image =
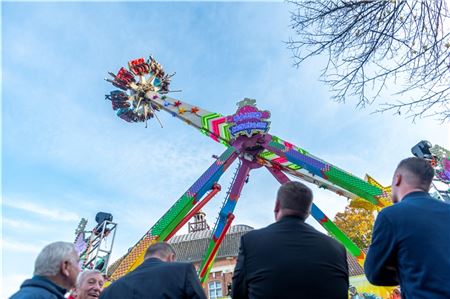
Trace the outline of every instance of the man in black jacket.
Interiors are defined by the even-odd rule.
[[[285,299],[294,298],[317,298],[344,299],[348,298],[349,279],[345,248],[335,240],[319,232],[303,221],[309,216],[312,203],[312,193],[309,188],[298,182],[288,182],[279,188],[274,210],[276,222],[265,228],[249,232],[241,238],[240,250],[233,278],[232,291],[232,299],[281,298]]]
[[[192,264],[175,262],[175,253],[172,247],[168,244],[163,242],[153,244],[149,247],[145,255],[144,262],[133,271],[113,283],[101,293],[100,299],[144,299],[148,298],[183,299],[206,299],[206,296]]]

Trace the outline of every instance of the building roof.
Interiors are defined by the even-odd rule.
[[[212,230],[201,231],[172,237],[169,242],[173,247],[177,255],[177,261],[188,262],[193,262],[193,263],[202,261],[203,259],[211,238]],[[236,225],[230,227],[220,246],[217,254],[217,258],[230,257],[237,257],[239,250],[240,238],[247,232],[253,230],[252,227],[245,225]]]
[[[349,275],[352,276],[364,275],[364,270],[358,263],[356,258],[347,252],[347,259],[349,271]],[[362,249],[362,250],[366,255],[367,253],[367,249]]]

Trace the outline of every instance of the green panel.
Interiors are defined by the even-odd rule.
[[[193,205],[193,197],[191,197],[186,194],[184,194],[163,216],[153,227],[151,233],[154,236],[160,236],[162,232],[166,230],[169,225],[176,219],[180,212],[188,208],[190,210]]]
[[[221,132],[221,137],[226,141],[230,141],[231,137],[230,135],[229,128],[231,125],[227,123],[227,124],[222,127]]]
[[[258,155],[263,158],[268,159],[276,158],[277,156],[277,155],[267,150],[264,150],[263,152]]]
[[[354,244],[352,240],[347,237],[334,223],[329,220],[320,224],[336,239],[343,244],[346,249],[354,256],[357,257],[361,254],[361,250]]]
[[[191,196],[191,204],[187,204],[175,218],[161,231],[159,235],[161,240],[165,239],[190,211],[193,207],[194,206],[193,202],[193,198]]]
[[[203,127],[209,130],[209,120],[216,118],[221,117],[221,115],[217,113],[210,113],[212,114],[203,115],[201,116],[201,120]]]
[[[201,279],[201,282],[202,284],[206,281],[213,266],[216,258],[217,256],[218,251],[217,251],[215,256],[213,258],[207,269],[207,270],[204,275]]]
[[[204,267],[208,257],[210,256],[215,245],[215,243],[214,239],[211,239],[207,249],[204,255],[203,261],[198,273],[200,274]],[[214,259],[213,259],[210,265],[210,266],[214,263]],[[209,271],[207,271],[205,275],[206,278]]]
[[[335,167],[330,165],[330,170],[323,172],[327,177],[329,181],[357,195],[367,200],[376,205],[378,205],[378,201],[374,196],[381,196],[383,191],[379,188],[370,184]]]
[[[302,168],[301,167],[295,164],[292,164],[292,163],[287,166],[287,167],[293,170],[297,170]]]
[[[272,141],[276,143],[280,143],[282,141],[279,137],[272,135]]]

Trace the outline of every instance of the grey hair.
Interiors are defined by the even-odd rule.
[[[37,257],[35,262],[34,275],[47,276],[54,276],[59,274],[61,262],[68,261],[75,263],[78,263],[77,259],[78,255],[76,250],[74,244],[67,242],[54,242],[44,247]]]
[[[78,289],[86,278],[88,276],[91,274],[98,274],[102,276],[103,278],[103,273],[100,271],[96,269],[87,269],[81,272],[80,272],[77,278],[76,285],[76,286]]]

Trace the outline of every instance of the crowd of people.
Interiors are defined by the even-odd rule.
[[[313,197],[312,191],[301,182],[288,182],[279,188],[276,198],[274,212],[276,222],[264,228],[249,232],[242,237],[233,279],[231,297],[236,299],[253,298],[320,298],[343,299],[349,296],[349,273],[345,248],[334,239],[318,231],[305,222],[310,213]],[[392,197],[394,205],[383,209],[378,215],[374,225],[372,242],[367,253],[364,269],[368,281],[377,286],[400,286],[402,298],[427,299],[450,299],[450,205],[431,197],[428,192],[435,172],[426,160],[414,157],[402,160],[395,171],[392,183]],[[80,273],[79,257],[72,243],[56,242],[46,246],[37,257],[33,277],[25,281],[11,299],[63,299],[69,290],[70,297],[78,299],[161,298],[181,298],[206,299],[205,294],[192,264],[177,262],[175,251],[168,243],[161,242],[151,245],[146,252],[144,262],[133,271],[114,282],[102,291],[105,279],[100,271],[86,270]]]

